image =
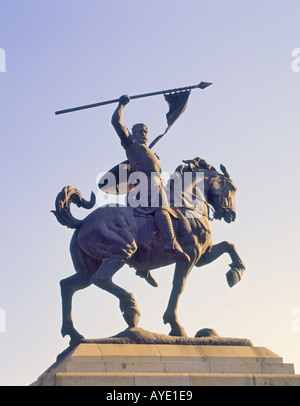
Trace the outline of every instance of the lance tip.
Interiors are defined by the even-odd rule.
[[[198,87],[202,89],[204,89],[209,86],[213,84],[210,82],[205,82],[203,81],[199,83]]]

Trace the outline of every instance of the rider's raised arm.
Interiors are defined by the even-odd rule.
[[[117,133],[120,139],[123,146],[125,145],[129,137],[129,132],[127,128],[122,122],[122,121],[124,106],[129,103],[130,99],[129,96],[124,95],[120,97],[118,106],[114,113],[112,117],[111,122]]]

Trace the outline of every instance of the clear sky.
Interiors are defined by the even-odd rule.
[[[73,232],[59,225],[51,213],[57,193],[66,185],[76,186],[87,199],[92,191],[97,192],[96,176],[126,158],[110,122],[115,105],[59,116],[54,115],[55,110],[136,94],[196,84],[203,80],[213,82],[213,87],[192,91],[187,109],[168,134],[155,147],[164,171],[171,172],[185,159],[201,156],[214,166],[225,165],[237,187],[237,218],[235,224],[212,221],[214,243],[226,240],[234,243],[247,268],[242,281],[230,290],[225,278],[230,258],[226,255],[204,268],[196,268],[192,271],[179,305],[178,316],[190,337],[202,328],[211,326],[223,337],[242,337],[251,339],[254,345],[266,347],[283,357],[284,362],[295,364],[296,372],[300,373],[300,237],[299,199],[300,75],[294,50],[300,47],[299,0],[162,0],[83,0],[0,0],[1,174],[1,200],[0,345],[0,385],[28,385],[49,367],[68,345],[68,338],[60,336],[61,312],[59,281],[74,273],[69,252],[69,242]],[[127,328],[115,297],[93,286],[74,295],[74,319],[77,329],[87,338],[109,337]],[[170,329],[162,322],[172,284],[173,266],[152,272],[160,286],[155,289],[136,276],[133,269],[123,267],[114,280],[135,295],[142,313],[140,328],[167,335]],[[166,125],[167,105],[162,96],[132,101],[126,108],[124,121],[130,128],[136,121],[148,124],[150,141],[163,131]],[[82,219],[88,212],[77,209],[73,212]]]

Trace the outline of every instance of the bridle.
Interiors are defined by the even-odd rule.
[[[220,173],[216,173],[216,177],[217,175],[219,177],[221,181],[221,186],[220,184],[221,190],[222,192],[220,196],[221,200],[218,209],[215,209],[210,203],[206,202],[208,208],[208,214],[210,209],[213,213],[213,217],[211,218],[209,217],[209,213],[208,215],[208,217],[212,222],[216,217],[216,212],[217,212],[221,209],[228,209],[229,207],[226,203],[225,205],[225,200],[227,197],[226,195],[225,197],[226,187],[226,182],[228,182],[232,184],[234,187],[232,180],[224,175],[218,174]]]

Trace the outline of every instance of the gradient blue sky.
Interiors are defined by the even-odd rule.
[[[124,159],[124,152],[110,123],[114,105],[60,116],[53,115],[56,110],[118,97],[123,94],[135,94],[195,84],[203,80],[213,82],[213,87],[192,92],[186,112],[155,148],[165,171],[171,172],[185,159],[201,156],[214,166],[225,165],[237,187],[237,221],[231,225],[221,222],[212,222],[214,243],[227,239],[235,244],[247,267],[243,280],[230,290],[224,277],[231,259],[225,255],[209,266],[192,271],[179,305],[179,318],[191,337],[201,328],[212,327],[222,336],[250,338],[256,346],[264,346],[283,357],[284,362],[295,363],[296,372],[300,373],[300,317],[299,200],[299,146],[300,126],[299,115],[300,73],[292,71],[292,50],[300,47],[300,1],[258,0],[183,0],[109,0],[0,0],[0,47],[6,52],[6,72],[0,72],[1,106],[1,230],[0,315],[6,315],[5,332],[0,332],[0,385],[28,385],[55,361],[56,356],[68,346],[68,339],[60,336],[61,310],[59,281],[73,273],[68,244],[73,233],[59,225],[51,213],[56,196],[63,186],[73,184],[87,198],[92,190],[97,193],[96,176]],[[115,298],[94,286],[74,296],[74,317],[77,328],[87,338],[111,336],[127,328]],[[168,334],[170,328],[161,322],[171,288],[173,268],[169,267],[153,272],[160,286],[155,290],[135,276],[132,269],[125,267],[116,276],[116,282],[134,293],[142,313],[140,327],[151,331]],[[145,122],[149,128],[151,140],[165,129],[167,106],[162,96],[130,102],[126,109],[123,121],[130,127],[136,122]],[[88,214],[82,209],[73,211],[79,217]]]

